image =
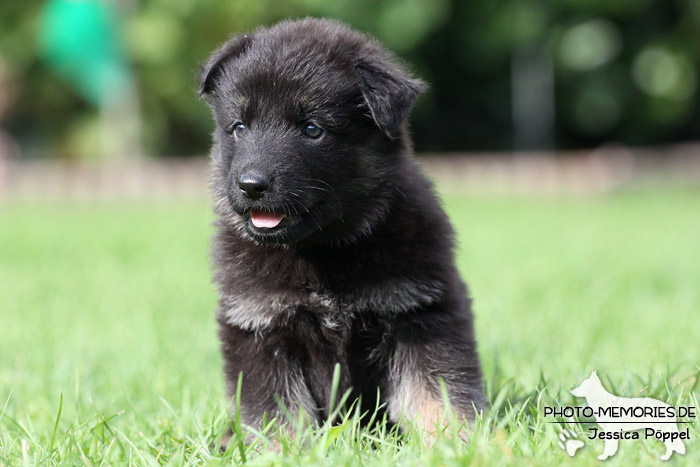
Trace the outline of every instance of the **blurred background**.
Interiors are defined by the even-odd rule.
[[[78,160],[123,157],[191,157],[206,154],[212,124],[207,108],[196,100],[198,69],[209,53],[232,33],[245,31],[289,17],[322,16],[337,18],[376,36],[408,62],[416,74],[430,83],[430,91],[421,98],[412,116],[417,152],[461,152],[595,148],[607,143],[636,146],[699,140],[700,136],[698,89],[700,58],[700,0],[560,0],[549,2],[530,0],[273,0],[242,1],[190,0],[25,0],[0,3],[0,128],[2,157],[14,159],[57,159]]]
[[[412,70],[431,85],[429,91],[420,98],[411,116],[416,152],[440,157],[425,158],[428,168],[478,191],[524,186],[527,190],[612,187],[643,175],[699,180],[700,109],[698,95],[700,56],[700,0],[559,0],[551,2],[528,0],[230,0],[25,0],[0,3],[0,196],[18,193],[25,197],[58,190],[85,193],[97,190],[147,194],[164,190],[200,191],[206,175],[204,165],[213,126],[208,109],[197,97],[198,69],[211,51],[231,35],[291,17],[322,16],[337,18],[380,39],[407,61]],[[113,166],[107,179],[94,169]],[[94,171],[80,175],[77,167]]]

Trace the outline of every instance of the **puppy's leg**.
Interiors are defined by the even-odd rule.
[[[458,318],[454,319],[447,313],[437,314],[427,312],[404,318],[397,327],[396,343],[391,360],[387,409],[391,420],[395,422],[411,422],[432,435],[452,421],[452,415],[456,415],[458,423],[467,422],[467,426],[472,426],[476,412],[485,406],[479,362],[471,335],[471,327],[468,322]],[[446,412],[440,387],[440,378],[444,381],[452,414]],[[461,437],[466,437],[466,433],[461,433]]]
[[[398,356],[392,365],[392,371],[387,408],[391,422],[399,423],[411,423],[428,433],[434,433],[439,430],[445,414],[445,408],[440,393],[437,381],[424,374],[416,367],[415,362],[408,358],[400,360]]]
[[[225,323],[220,323],[220,331],[228,396],[235,400],[239,375],[242,374],[241,394],[239,411],[242,424],[258,430],[262,429],[264,420],[270,421],[277,417],[278,423],[287,424],[286,430],[291,431],[299,411],[303,411],[312,423],[318,421],[319,413],[316,403],[308,387],[299,361],[289,349],[285,347],[284,341],[273,334],[256,335]],[[294,420],[288,420],[286,415],[290,415]]]

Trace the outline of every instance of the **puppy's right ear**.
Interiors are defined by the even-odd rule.
[[[243,54],[249,47],[252,42],[252,36],[247,34],[232,38],[216,50],[211,56],[203,67],[201,76],[199,93],[202,97],[211,94],[215,88],[217,80],[220,75],[224,63]]]

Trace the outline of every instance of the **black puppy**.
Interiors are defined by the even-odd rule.
[[[340,364],[340,393],[350,388],[366,409],[374,409],[378,390],[390,421],[407,420],[433,432],[444,411],[439,380],[443,378],[452,408],[467,421],[485,404],[469,299],[454,265],[452,229],[429,183],[415,164],[404,121],[423,84],[408,76],[396,58],[376,41],[332,20],[286,21],[230,40],[215,52],[204,68],[200,90],[212,107],[216,124],[212,154],[212,187],[217,215],[213,254],[220,297],[218,318],[229,395],[235,393],[238,376],[242,372],[242,422],[260,428],[265,413],[269,419],[280,414],[277,398],[291,410],[302,408],[315,422],[328,417],[333,366]]]

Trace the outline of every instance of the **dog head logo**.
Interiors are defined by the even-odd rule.
[[[596,371],[594,370],[588,378],[583,381],[580,385],[570,391],[573,396],[577,397],[581,397],[585,398],[587,394],[588,394],[594,391],[598,388],[603,389],[602,384],[598,376]]]
[[[640,434],[647,438],[653,437],[664,443],[666,451],[659,459],[668,460],[674,452],[685,455],[685,446],[682,440],[689,439],[689,430],[679,431],[674,408],[668,404],[652,398],[632,398],[620,397],[609,392],[604,388],[600,379],[594,370],[589,377],[570,392],[576,397],[585,398],[587,404],[600,428],[590,428],[590,434],[588,438],[592,440],[597,438],[604,440],[604,451],[598,456],[598,460],[604,460],[617,453],[619,439],[640,439]],[[580,445],[576,444],[576,449],[569,449],[573,442],[582,443],[567,437],[565,448],[569,455],[573,456]]]

